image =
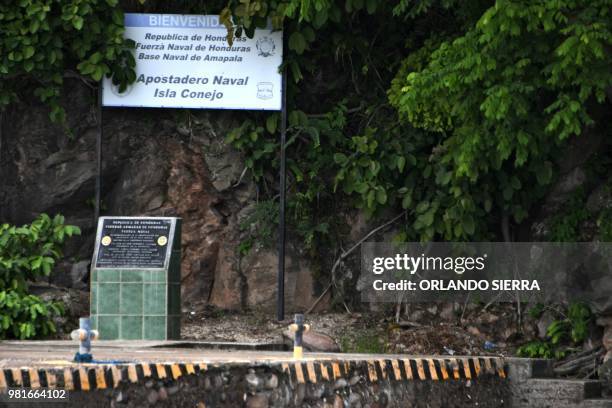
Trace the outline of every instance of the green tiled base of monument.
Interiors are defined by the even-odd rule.
[[[178,339],[180,335],[180,281],[174,280],[166,281],[165,270],[110,270],[100,269],[93,272],[91,287],[91,313],[93,326],[99,330],[101,339],[142,339],[153,340]]]
[[[174,243],[174,249],[171,253],[167,269],[115,269],[93,268],[91,273],[90,312],[92,327],[100,332],[100,340],[163,340],[180,338],[180,316],[181,312],[180,291],[180,229],[177,225]]]
[[[93,327],[100,331],[100,340],[114,340],[118,339],[127,340],[157,340],[180,339],[180,315],[157,316],[127,315],[115,316],[117,315],[97,315],[91,317]]]

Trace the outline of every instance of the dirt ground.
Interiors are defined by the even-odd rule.
[[[528,307],[517,314],[516,304],[497,303],[486,306],[481,304],[437,303],[424,304],[403,305],[397,319],[393,306],[386,310],[364,313],[338,313],[310,314],[306,316],[314,331],[328,335],[335,341],[343,352],[420,354],[441,355],[482,355],[513,356],[519,346],[534,340],[545,338],[546,328],[559,313],[545,312],[538,317],[532,317]],[[183,306],[182,339],[210,341],[283,343],[282,333],[291,322],[292,314],[286,313],[287,321],[277,323],[273,312],[253,311],[240,313],[212,308],[203,304],[192,304]],[[58,301],[68,306],[66,316],[57,319],[56,324],[58,328],[55,338],[64,340],[77,325],[78,317],[88,315],[88,292],[56,288],[51,291],[45,286],[44,299]],[[594,348],[601,344],[602,333],[593,332],[584,344],[585,349]]]
[[[454,304],[415,305],[409,310],[403,310],[397,323],[393,313],[342,313],[310,314],[305,318],[314,331],[330,335],[344,352],[423,354],[440,355],[513,355],[519,345],[537,337],[537,323],[526,318],[520,331],[516,322],[517,318],[513,305],[494,305],[483,312],[482,307],[465,307]],[[238,342],[283,342],[282,333],[291,321],[279,323],[271,313],[253,313],[241,314],[211,309],[206,309],[200,312],[192,311],[184,314],[181,333],[183,339]]]

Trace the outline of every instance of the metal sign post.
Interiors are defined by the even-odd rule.
[[[279,237],[278,250],[279,254],[278,263],[277,288],[277,320],[280,321],[284,320],[284,287],[285,265],[285,211],[286,189],[286,151],[285,147],[286,143],[287,111],[286,106],[286,97],[287,71],[284,67],[282,78],[281,124],[280,171],[280,187],[279,220]]]
[[[98,110],[96,141],[96,177],[95,182],[94,225],[97,225],[98,219],[100,215],[101,199],[101,174],[102,168],[101,164],[102,158],[102,110],[102,96],[103,92],[101,82],[98,88]]]

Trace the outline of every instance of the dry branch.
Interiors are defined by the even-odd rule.
[[[343,252],[336,260],[332,268],[331,273],[331,282],[322,293],[309,308],[306,312],[306,314],[310,313],[333,286],[335,286],[336,282],[335,276],[336,270],[347,257],[366,240],[376,233],[385,228],[389,226],[395,222],[400,218],[405,215],[404,211],[397,216],[383,224],[375,228],[359,240],[359,241],[346,251]]]
[[[572,355],[565,360],[555,365],[553,371],[558,375],[569,375],[581,372],[589,371],[596,367],[599,360],[603,356],[604,352],[602,346],[597,348]]]

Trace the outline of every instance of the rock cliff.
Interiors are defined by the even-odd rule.
[[[196,303],[231,309],[255,308],[272,309],[275,303],[276,250],[255,249],[243,257],[237,251],[241,238],[240,221],[257,200],[256,187],[245,173],[240,154],[224,142],[226,134],[240,119],[240,112],[105,108],[103,114],[102,215],[150,215],[177,216],[183,219],[182,291],[184,308]],[[64,262],[56,268],[49,280],[55,285],[87,289],[89,264],[93,249],[96,154],[97,115],[94,91],[76,79],[68,82],[64,93],[69,132],[48,119],[48,108],[32,99],[13,106],[3,115],[0,157],[0,220],[17,224],[29,223],[38,213],[63,213],[69,223],[80,226],[84,235],[70,242]],[[287,262],[286,293],[288,310],[305,310],[315,299],[313,278],[307,261],[295,251],[289,251]]]

